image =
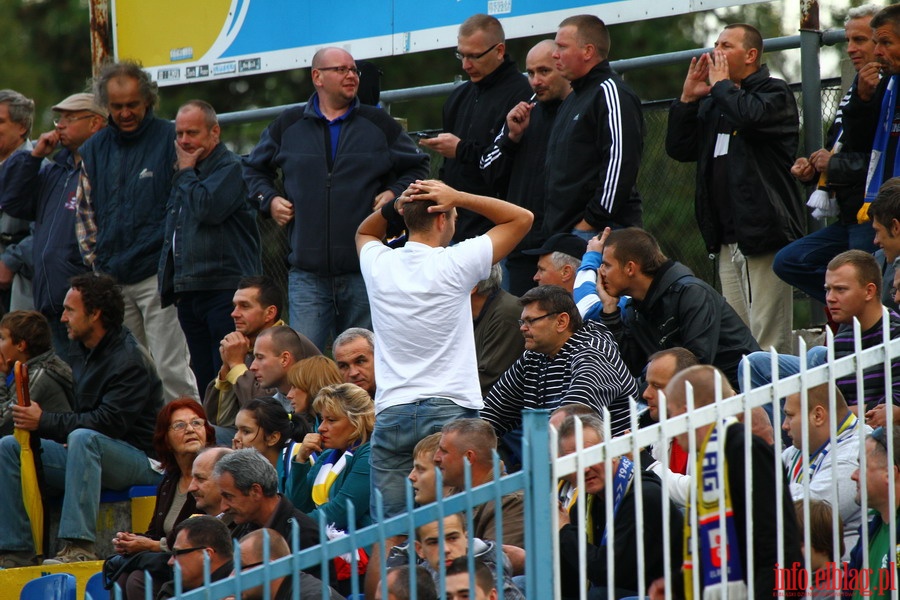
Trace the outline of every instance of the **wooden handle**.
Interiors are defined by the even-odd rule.
[[[17,394],[17,404],[21,406],[31,406],[30,396],[28,373],[26,365],[20,361],[16,361],[14,367],[14,372]]]

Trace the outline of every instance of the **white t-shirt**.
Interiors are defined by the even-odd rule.
[[[448,248],[430,246],[410,241],[403,248],[391,249],[379,242],[366,243],[360,254],[360,268],[366,284],[375,334],[376,412],[395,405],[407,404],[426,397],[448,398],[460,406],[480,410],[483,406],[478,376],[470,298],[471,289],[490,274],[493,249],[490,237],[482,235]]]

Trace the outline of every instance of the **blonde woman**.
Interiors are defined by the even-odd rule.
[[[289,478],[287,495],[297,508],[305,512],[318,522],[320,512],[325,513],[325,522],[345,531],[348,527],[347,502],[352,502],[355,508],[355,526],[359,528],[371,523],[369,512],[370,482],[370,439],[375,417],[373,402],[366,391],[355,385],[348,383],[323,387],[313,402],[313,408],[320,417],[318,432],[306,435],[294,459]]]

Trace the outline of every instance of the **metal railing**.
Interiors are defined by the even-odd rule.
[[[835,359],[833,334],[827,336],[827,361],[820,366],[808,369],[801,340],[800,374],[778,379],[778,361],[772,360],[774,382],[742,394],[725,397],[726,382],[717,383],[714,402],[697,408],[692,389],[686,391],[687,413],[667,419],[664,399],[660,399],[660,423],[639,430],[636,407],[632,401],[632,432],[586,449],[580,421],[575,428],[576,453],[558,457],[556,431],[548,425],[547,411],[528,411],[524,415],[523,470],[501,477],[501,465],[495,454],[493,481],[472,489],[471,468],[465,463],[465,491],[415,509],[412,490],[407,484],[407,513],[386,520],[375,514],[375,524],[360,530],[350,529],[346,538],[322,543],[271,563],[267,559],[262,566],[179,596],[187,599],[239,597],[242,590],[310,568],[319,567],[327,584],[328,563],[339,554],[354,554],[355,549],[380,544],[381,556],[387,556],[386,539],[403,534],[414,540],[416,528],[457,512],[464,512],[471,533],[474,508],[487,501],[499,503],[503,495],[522,490],[525,498],[525,592],[528,598],[543,599],[560,598],[560,553],[556,481],[574,476],[580,498],[585,498],[584,471],[591,465],[605,463],[605,498],[607,514],[612,514],[612,462],[623,455],[639,456],[642,448],[661,443],[664,449],[678,434],[688,434],[688,476],[697,462],[696,429],[734,416],[750,423],[753,408],[773,404],[775,473],[782,473],[786,467],[780,462],[784,445],[778,432],[781,420],[781,398],[800,393],[802,431],[809,432],[808,390],[825,383],[831,391],[830,403],[833,407],[837,379],[855,377],[858,398],[863,399],[864,370],[881,366],[887,374],[900,354],[900,339],[890,340],[886,333],[879,344],[863,351],[859,323],[854,324],[855,353]],[[809,552],[803,566],[784,564],[784,511],[777,509],[777,539],[761,541],[778,547],[778,564],[784,568],[777,581],[785,582],[790,570],[813,574]],[[859,485],[863,527],[860,539],[864,566],[869,566],[867,516],[866,455],[860,452]],[[784,477],[776,476],[773,497],[754,495],[752,466],[745,472],[747,514],[755,501],[776,501],[789,492]],[[746,548],[749,594],[754,595],[754,523],[749,518]],[[811,548],[809,476],[803,479],[804,548]],[[692,526],[693,555],[697,557],[697,484],[693,485],[686,519]],[[888,471],[891,475],[887,505],[895,507],[893,457],[895,440],[887,436]],[[613,597],[616,574],[616,556],[610,551],[607,556],[609,598]],[[666,553],[665,572],[668,583],[680,576],[681,566]],[[643,531],[640,476],[634,479],[639,533]],[[585,539],[579,543],[579,564],[583,582],[588,572]],[[837,509],[833,510],[832,533],[836,555],[830,558],[839,566]],[[669,523],[669,489],[663,484],[663,523]],[[808,465],[814,450],[805,436],[802,442],[803,464]],[[643,574],[644,564],[639,561],[638,596],[647,595]],[[682,531],[659,531],[665,548]],[[749,434],[744,447],[744,464],[753,465]],[[837,508],[837,481],[833,479],[828,500]],[[833,409],[830,420],[831,443],[835,444],[837,425]],[[893,398],[891,375],[885,377],[885,398]],[[859,427],[860,448],[864,448],[868,427]],[[889,313],[884,310],[883,331],[890,332]],[[746,388],[750,385],[749,367],[741,372]],[[351,591],[359,594],[363,584],[354,578]],[[889,548],[896,548],[896,533],[891,527]],[[498,512],[498,539],[502,539],[502,513]],[[584,506],[580,502],[578,522],[585,523]],[[644,553],[642,533],[638,535],[638,554]],[[888,409],[886,427],[889,432],[894,418]],[[694,589],[699,589],[698,569],[694,569]],[[581,586],[580,599],[587,598],[588,586]],[[669,466],[665,451],[660,459],[665,470]],[[666,598],[672,598],[672,585],[666,585]],[[411,565],[415,560],[411,543],[408,551]],[[497,544],[497,565],[504,564]],[[349,523],[354,523],[353,508],[350,504]],[[440,474],[437,470],[437,489],[441,489]],[[826,459],[837,462],[837,452]],[[381,574],[384,579],[385,568],[382,560]],[[299,538],[295,529],[294,548]]]

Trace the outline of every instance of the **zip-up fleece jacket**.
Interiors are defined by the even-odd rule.
[[[569,231],[584,218],[593,228],[642,226],[642,202],[636,186],[643,148],[644,126],[640,99],[614,72],[607,61],[603,61],[581,78],[571,82],[572,90],[560,107],[547,146],[545,236]]]
[[[392,117],[382,109],[362,104],[355,99],[342,125],[337,149],[333,161],[328,121],[317,114],[313,102],[314,94],[304,106],[287,109],[264,131],[258,144],[244,162],[244,175],[251,197],[257,201],[263,214],[268,215],[272,198],[280,194],[294,205],[294,218],[286,225],[290,248],[288,261],[293,268],[325,276],[359,273],[359,264],[355,242],[356,228],[371,213],[374,197],[388,188],[397,196],[413,181],[428,178],[429,157],[420,150]],[[275,186],[279,170],[283,176],[283,193]]]

